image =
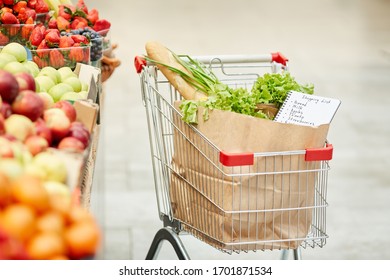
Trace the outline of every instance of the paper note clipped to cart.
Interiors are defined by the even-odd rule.
[[[337,99],[307,94],[295,91],[290,91],[287,96],[282,106],[273,120],[278,122],[310,126],[318,126],[324,124],[330,124],[341,103],[341,101]]]

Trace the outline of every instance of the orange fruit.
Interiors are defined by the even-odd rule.
[[[37,231],[42,232],[55,232],[60,234],[64,232],[65,226],[65,222],[64,218],[61,213],[54,211],[48,211],[43,214],[37,219],[36,224]]]
[[[66,229],[65,234],[65,238],[70,258],[75,259],[80,259],[88,257],[95,255],[97,251],[100,244],[100,231],[96,223],[89,221],[84,221],[82,222],[78,222],[71,225]]]
[[[55,194],[51,194],[49,195],[50,205],[50,209],[59,213],[64,217],[67,217],[69,212],[71,208],[71,201],[66,199],[61,195]]]
[[[29,175],[23,175],[15,180],[12,185],[12,190],[13,198],[18,202],[20,202],[30,206],[35,209],[39,212],[43,212],[47,210],[50,206],[49,202],[49,195],[43,185],[41,180],[39,178]]]
[[[4,174],[0,172],[0,208],[7,205],[11,202],[12,197],[11,194],[11,190],[10,183],[8,177]]]
[[[30,257],[35,260],[48,260],[60,256],[66,255],[66,246],[63,238],[60,234],[52,232],[43,232],[35,235],[30,239],[27,245],[26,249]]]
[[[77,205],[73,205],[70,210],[68,214],[68,219],[70,223],[74,223],[78,222],[89,221],[94,222],[94,218],[93,216],[87,209]]]
[[[24,242],[35,232],[36,220],[36,214],[34,210],[29,206],[22,204],[13,204],[5,208],[2,215],[0,223],[0,227],[4,229],[7,233],[18,239],[19,241]]]

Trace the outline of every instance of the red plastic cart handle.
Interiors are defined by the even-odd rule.
[[[255,159],[254,153],[228,153],[224,151],[220,151],[220,155],[219,157],[220,163],[224,165],[230,167],[237,166],[254,165],[254,157]],[[327,143],[325,148],[310,148],[305,150],[305,161],[322,161],[331,160],[333,155],[333,145]],[[302,153],[303,155],[303,150]]]
[[[272,61],[275,62],[282,64],[285,66],[287,66],[288,58],[284,56],[284,55],[279,52],[275,52],[277,53],[271,53],[272,57]]]
[[[316,161],[331,160],[333,156],[333,145],[327,143],[325,148],[314,148],[306,149],[305,160],[306,161]]]
[[[221,150],[220,155],[220,163],[221,163],[225,166],[236,166],[253,165],[254,163],[254,154],[252,153],[241,153],[237,154],[233,153],[227,153]]]
[[[138,74],[142,72],[143,68],[143,67],[147,65],[147,63],[145,59],[139,56],[136,56],[134,60],[134,63],[136,71]]]

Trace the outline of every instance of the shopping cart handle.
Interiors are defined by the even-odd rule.
[[[254,154],[252,153],[229,153],[222,151],[220,151],[220,163],[224,165],[225,166],[236,166],[253,165],[254,163]]]
[[[288,58],[283,55],[283,54],[279,52],[274,52],[276,53],[271,53],[272,57],[272,61],[275,62],[282,64],[285,66],[287,66]]]
[[[136,56],[134,60],[134,63],[136,71],[138,74],[142,72],[143,68],[143,67],[147,65],[147,61],[142,57],[138,56]]]
[[[327,143],[325,148],[312,148],[306,149],[305,160],[306,161],[318,161],[331,160],[333,156],[333,145]]]

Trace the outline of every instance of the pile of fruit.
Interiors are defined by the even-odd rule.
[[[109,29],[111,25],[107,20],[99,18],[97,9],[88,9],[83,0],[78,0],[76,5],[69,0],[0,0],[0,209],[0,259],[84,259],[93,258],[97,253],[101,239],[101,232],[93,215],[80,205],[80,181],[84,160],[90,160],[89,153],[93,146],[91,135],[93,127],[76,108],[74,104],[81,106],[77,99],[88,99],[91,81],[83,82],[74,71],[77,63],[88,64],[100,61],[106,48],[110,47]],[[81,120],[88,123],[88,127]]]
[[[82,83],[70,68],[63,68],[62,71],[49,67],[44,68],[35,73],[35,78],[24,65],[27,54],[23,46],[16,43],[11,43],[4,47],[0,53],[0,62],[3,56],[10,58],[10,62],[6,63],[0,71],[0,134],[7,134],[11,139],[16,139],[26,144],[30,149],[33,155],[50,147],[82,152],[89,146],[90,133],[84,125],[77,121],[77,113],[73,105],[67,99],[70,95],[81,95]],[[7,146],[3,144],[2,151]]]
[[[0,259],[23,259],[46,260],[86,259],[94,256],[98,251],[101,239],[101,233],[97,223],[92,214],[72,201],[70,192],[57,186],[51,187],[35,176],[24,174],[12,180],[0,171]]]
[[[24,44],[28,41],[32,31],[36,23],[44,22],[49,15],[49,5],[43,0],[28,0],[24,1],[2,0],[0,4],[0,24],[1,22],[0,31],[0,45],[5,45],[11,42],[16,42]]]

